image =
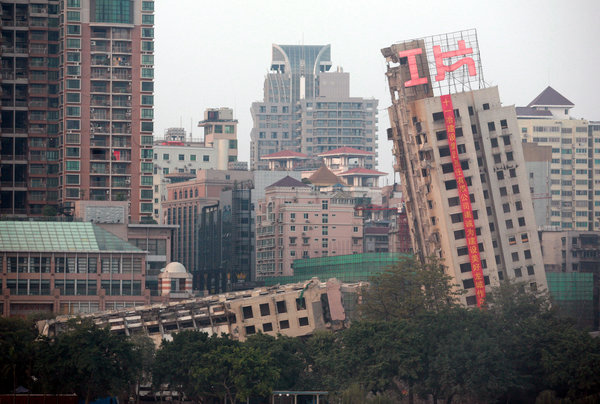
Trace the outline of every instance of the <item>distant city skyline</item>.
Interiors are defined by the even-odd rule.
[[[549,84],[574,102],[572,117],[600,120],[595,94],[600,88],[600,79],[595,77],[595,68],[600,60],[594,41],[600,33],[594,18],[600,14],[600,4],[589,1],[566,3],[553,0],[547,1],[482,3],[474,1],[440,2],[425,5],[375,1],[367,3],[351,0],[340,3],[327,3],[312,1],[285,3],[229,1],[209,4],[186,0],[172,2],[156,2],[155,137],[161,137],[166,128],[182,126],[195,137],[201,137],[201,130],[197,126],[206,107],[232,107],[238,120],[239,160],[249,161],[251,120],[250,109],[252,102],[262,98],[264,78],[270,61],[272,44],[331,44],[332,67],[341,66],[352,76],[350,95],[379,98],[379,169],[391,173],[393,160],[385,133],[389,125],[385,111],[391,102],[385,79],[385,61],[379,50],[392,42],[470,28],[477,28],[485,80],[490,85],[498,85],[502,100],[508,105],[525,105]]]

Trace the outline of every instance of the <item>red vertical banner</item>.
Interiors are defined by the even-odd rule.
[[[486,298],[485,283],[482,268],[472,208],[467,184],[462,169],[458,154],[456,141],[455,118],[451,95],[441,95],[441,100],[450,152],[456,182],[463,216],[463,222],[468,251],[475,288],[477,303],[478,307],[482,306]]]

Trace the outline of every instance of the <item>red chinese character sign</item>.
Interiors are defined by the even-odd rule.
[[[474,281],[477,304],[480,308],[483,305],[486,295],[484,278],[482,269],[478,243],[469,190],[462,169],[458,154],[456,139],[455,118],[451,95],[442,95],[440,99],[442,106],[450,152],[453,167],[454,175],[456,181],[463,218],[463,222],[472,275]]]
[[[408,88],[420,85],[430,85],[436,95],[440,95],[485,88],[482,72],[476,32],[473,28],[472,30],[443,34],[405,42],[396,46],[403,48],[397,54],[401,64],[405,63],[409,66],[410,79],[404,82],[404,87]]]

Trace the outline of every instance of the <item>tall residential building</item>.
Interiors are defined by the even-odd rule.
[[[8,0],[1,3],[1,41],[0,137],[0,215],[40,215],[45,205],[58,206],[59,170],[59,59],[60,50],[59,25],[59,0],[41,2]]]
[[[24,1],[7,1],[2,3],[2,41],[12,52],[2,54],[2,68],[12,72],[13,78],[2,83],[2,183],[2,214],[40,214],[44,204],[70,206],[77,200],[126,200],[130,202],[128,214],[135,223],[152,214],[152,194],[153,70],[154,2],[137,0],[68,0],[39,3]],[[4,98],[11,101],[5,108]]]
[[[502,106],[496,87],[484,88],[475,31],[470,30],[396,44],[382,50],[388,64],[387,75],[393,104],[388,110],[392,127],[388,133],[396,160],[396,169],[400,174],[414,251],[421,259],[433,255],[442,259],[449,276],[467,292],[461,299],[465,305],[483,304],[487,288],[498,285],[503,278],[524,281],[533,289],[547,289],[546,281],[515,110],[513,106]]]
[[[284,150],[303,153],[310,157],[326,151],[345,146],[349,146],[362,150],[374,152],[366,164],[367,168],[375,168],[377,164],[377,100],[358,97],[350,97],[349,84],[349,74],[344,72],[339,68],[334,72],[329,71],[331,67],[330,45],[282,45],[272,44],[272,61],[270,70],[265,79],[263,101],[253,103],[251,109],[253,124],[251,135],[251,170],[267,169],[268,161],[262,161],[260,157]]]
[[[517,107],[518,124],[523,141],[551,148],[550,173],[548,191],[544,194],[538,194],[537,197],[546,199],[549,203],[548,215],[538,222],[538,225],[558,229],[581,231],[600,231],[600,122],[591,122],[587,120],[572,118],[569,113],[574,104],[551,87],[547,88],[525,107]],[[532,172],[534,162],[526,161]]]

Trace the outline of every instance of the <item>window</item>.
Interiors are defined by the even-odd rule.
[[[185,155],[183,154],[179,154],[178,156],[178,160],[180,161],[184,161],[185,159]]]
[[[80,89],[80,80],[76,79],[69,79],[67,80],[66,81],[66,88],[69,89]]]
[[[152,1],[142,1],[142,11],[154,11],[154,2]]]
[[[306,305],[305,298],[303,297],[301,298],[297,298],[296,301],[296,309],[297,311],[306,310]]]
[[[518,220],[519,226],[525,226],[526,224],[525,218],[523,217],[519,217]]]
[[[273,331],[273,328],[272,323],[264,323],[263,326],[263,330],[264,332],[268,332]]]
[[[77,38],[67,38],[66,48],[69,49],[81,49],[81,40]]]
[[[493,122],[488,122],[488,127],[489,131],[495,131],[495,123]],[[497,143],[497,140],[496,141]]]
[[[209,162],[210,158],[210,156],[208,155],[203,155],[203,162]]]
[[[518,252],[513,252],[512,251],[511,256],[513,262],[518,262],[519,260],[519,256]]]
[[[80,12],[78,11],[67,11],[67,21],[78,22],[80,21]]]
[[[144,14],[142,16],[142,24],[147,25],[153,25],[154,23],[154,15]]]
[[[276,304],[277,313],[286,313],[287,311],[286,303],[285,300],[280,300],[282,301],[277,301]]]
[[[244,319],[248,319],[253,318],[253,315],[252,306],[243,306],[242,311],[243,317]]]
[[[288,329],[290,327],[289,324],[289,320],[283,320],[281,321],[280,322],[280,329]]]
[[[328,214],[322,214],[322,223],[328,223]]]
[[[524,250],[524,255],[525,259],[531,259],[531,251],[529,250]]]
[[[515,277],[518,278],[522,277],[522,272],[521,268],[516,268],[515,270],[514,268]]]
[[[299,326],[303,327],[304,326],[308,326],[309,324],[309,322],[308,317],[302,317],[300,318],[299,319]]]
[[[499,180],[503,180],[504,178],[504,172],[501,170],[500,170],[496,172],[497,176],[498,181]]]
[[[79,103],[80,101],[80,93],[67,93],[66,98],[67,96],[67,103]]]
[[[498,142],[497,138],[491,138],[490,141],[491,142],[491,146],[495,148],[496,147],[498,147]]]
[[[506,152],[506,155],[507,161],[512,161],[514,160],[513,153],[514,152]]]
[[[505,224],[507,229],[511,229],[513,228],[513,224],[512,219],[509,219],[505,221]]]
[[[66,161],[65,165],[65,169],[68,171],[79,171],[80,169],[80,162],[78,161]]]
[[[142,68],[141,71],[141,77],[144,78],[153,78],[154,76],[154,69],[152,68]]]
[[[528,276],[529,274],[531,276],[535,274],[534,269],[535,268],[531,265],[527,266],[527,270]]]
[[[268,303],[262,303],[264,304],[260,304],[260,310],[261,316],[266,316],[270,315],[270,308]]]
[[[153,105],[153,96],[151,95],[142,95],[141,98],[141,105]]]

